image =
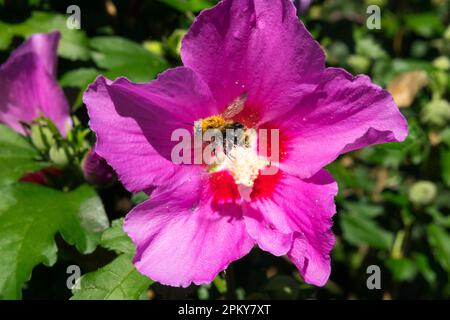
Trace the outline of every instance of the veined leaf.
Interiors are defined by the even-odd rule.
[[[393,237],[392,233],[383,229],[374,221],[362,215],[350,214],[341,214],[341,224],[343,231],[343,235],[345,239],[352,244],[357,245],[361,245],[363,244],[371,246],[375,248],[389,250],[393,241]]]
[[[137,271],[132,262],[132,258],[135,251],[133,243],[123,230],[123,219],[113,221],[112,226],[103,233],[101,241],[101,246],[120,254],[117,258],[110,263],[96,271],[86,274],[81,277],[72,291],[74,296],[70,299],[77,300],[99,299],[106,300],[128,300],[139,299],[152,282],[152,281]]]
[[[93,251],[100,240],[101,232],[108,227],[108,221],[101,202],[94,189],[88,186],[83,186],[71,192],[62,192],[34,184],[22,183],[0,186],[0,298],[7,299],[17,299],[21,297],[21,291],[24,283],[30,279],[33,268],[40,263],[51,267],[57,260],[57,248],[54,238],[56,234],[60,233],[64,240],[70,244],[75,245],[81,253],[88,253]]]
[[[151,80],[160,72],[168,68],[168,63],[163,57],[153,54],[140,45],[125,38],[108,36],[102,37],[91,38],[90,45],[94,50],[92,57],[98,67],[102,68],[107,70],[105,76],[111,79],[114,79],[120,76],[128,77],[131,80],[137,82],[143,82]]]
[[[73,295],[72,300],[129,300],[138,299],[149,286],[152,283],[150,279],[142,275],[137,271],[132,263],[132,255],[128,254],[122,254],[110,263],[96,271],[83,275],[73,290]]]
[[[125,253],[133,255],[135,251],[134,245],[131,240],[128,236],[123,230],[123,219],[117,219],[112,222],[112,227],[104,231],[101,238],[101,246],[109,250],[114,251],[119,254],[121,253]]]

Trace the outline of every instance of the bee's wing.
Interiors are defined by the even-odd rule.
[[[232,118],[238,114],[242,111],[244,107],[248,97],[247,93],[244,93],[231,102],[226,109],[223,114],[224,118],[228,118],[228,119]]]

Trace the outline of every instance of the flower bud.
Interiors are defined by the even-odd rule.
[[[31,125],[31,140],[33,144],[38,150],[42,151],[46,151],[50,147],[55,144],[55,140],[53,136],[53,134],[50,129],[44,126],[35,125]]]
[[[84,158],[82,162],[82,168],[83,174],[87,182],[96,185],[100,186],[109,184],[113,181],[115,177],[113,169],[108,165],[106,161],[91,149]]]
[[[411,188],[409,192],[409,197],[410,201],[417,205],[427,205],[431,203],[435,198],[437,194],[437,189],[436,185],[432,182],[428,181],[419,181],[414,183]]]
[[[450,69],[450,60],[448,57],[444,56],[441,56],[433,60],[433,66],[443,71],[446,71]]]
[[[51,146],[50,150],[49,151],[49,157],[52,162],[58,166],[64,166],[68,164],[69,163],[69,159],[67,155],[65,150],[63,148],[59,148],[55,146]]]

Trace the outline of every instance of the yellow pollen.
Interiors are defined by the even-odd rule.
[[[223,117],[219,115],[215,115],[217,116],[212,116],[201,120],[201,126],[202,132],[206,132],[208,129],[212,129],[219,128],[223,127],[226,123],[227,122],[224,117]]]

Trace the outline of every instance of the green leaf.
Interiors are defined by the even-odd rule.
[[[424,37],[430,37],[438,33],[443,32],[445,28],[438,15],[432,12],[427,12],[429,13],[411,14],[405,16],[405,20],[406,26],[416,33]]]
[[[429,61],[410,59],[399,59],[397,58],[392,60],[390,66],[389,64],[390,72],[390,76],[392,77],[396,75],[410,71],[417,70],[423,70],[429,73],[431,73],[434,69],[433,65]]]
[[[437,277],[435,272],[430,265],[428,257],[424,254],[420,253],[413,253],[413,258],[419,271],[422,275],[427,281],[428,283],[432,284],[435,282],[436,278]]]
[[[66,87],[76,87],[82,89],[86,88],[88,84],[92,82],[99,74],[99,70],[92,68],[79,68],[81,69],[72,70],[66,73],[61,77],[60,82],[61,86]]]
[[[433,222],[438,225],[445,227],[450,227],[450,216],[442,214],[437,208],[433,207],[430,207],[425,210],[433,219]]]
[[[222,278],[220,274],[214,278],[213,282],[217,290],[220,294],[226,294],[227,292],[227,286],[226,279]]]
[[[441,138],[443,143],[445,143],[449,148],[450,146],[450,128],[445,128],[441,133]]]
[[[14,35],[13,31],[10,25],[7,24],[0,21],[0,30],[2,30],[2,32],[0,34],[0,50],[5,50],[10,46],[12,39]]]
[[[172,57],[177,58],[175,59],[180,59],[181,51],[182,41],[187,32],[186,30],[182,29],[177,29],[166,39],[165,44],[165,46],[168,53],[172,55]]]
[[[383,209],[381,206],[373,205],[362,202],[345,202],[343,205],[346,210],[350,213],[355,214],[355,215],[360,214],[368,218],[374,218],[382,214],[383,213]]]
[[[17,299],[21,297],[21,290],[25,282],[30,279],[33,268],[40,263],[51,267],[57,260],[57,248],[54,238],[56,234],[60,233],[64,240],[70,244],[75,245],[81,253],[89,253],[93,251],[100,240],[101,233],[109,224],[101,202],[94,189],[89,186],[83,186],[73,191],[67,193],[28,183],[20,183],[1,187],[0,192],[0,262],[0,298],[7,299]]]
[[[444,182],[447,186],[450,186],[450,150],[445,149],[441,149],[440,160],[442,169],[441,172],[442,178]]]
[[[386,264],[390,270],[395,281],[399,282],[412,280],[417,274],[417,268],[413,261],[407,258],[403,258],[395,259],[391,258],[386,261]]]
[[[101,240],[101,246],[117,253],[123,253],[134,254],[135,250],[134,245],[132,241],[124,231],[123,228],[123,219],[113,220],[111,228],[107,229],[102,235]]]
[[[72,70],[66,73],[61,77],[60,82],[61,86],[66,87],[75,87],[80,89],[79,93],[74,103],[74,107],[78,107],[82,105],[82,97],[87,88],[89,84],[93,82],[100,73],[97,69],[91,68],[79,68],[81,69]]]
[[[428,232],[428,240],[433,252],[435,259],[439,262],[443,269],[450,273],[450,236],[446,230],[434,224],[429,225],[427,230]]]
[[[343,230],[343,237],[350,243],[356,245],[368,245],[375,248],[389,250],[393,241],[393,234],[390,232],[383,229],[374,221],[361,215],[345,213],[341,215],[341,226]]]
[[[144,192],[139,192],[141,193],[134,194],[132,195],[131,200],[131,201],[135,206],[149,199],[149,196]]]
[[[48,165],[48,164],[42,162],[38,162],[34,160],[38,155],[38,152],[34,149],[24,136],[19,134],[12,129],[3,125],[0,125],[0,185],[16,182],[19,179],[26,173],[36,171]]]
[[[135,250],[133,243],[123,230],[123,218],[113,221],[112,226],[103,233],[101,240],[101,246],[120,254],[117,258],[107,265],[94,272],[89,273],[82,276],[77,284],[73,289],[73,300],[97,299],[108,300],[127,300],[138,299],[152,283],[150,279],[139,273],[133,265],[132,260]]]
[[[374,38],[370,36],[366,35],[365,36],[359,39],[357,39],[356,47],[355,49],[357,54],[366,57],[373,59],[382,59],[387,57],[388,56],[380,44],[378,44]]]
[[[181,12],[187,12],[189,11],[194,12],[198,12],[202,10],[210,7],[213,5],[211,1],[205,0],[159,0],[159,1],[164,3]]]
[[[163,57],[153,54],[140,45],[132,41],[119,37],[112,37],[107,36],[91,38],[90,46],[96,51],[91,55],[98,67],[108,70],[105,74],[106,77],[113,79],[122,76],[126,77],[135,82],[143,82],[151,80],[160,72],[168,68],[168,64]]]
[[[208,300],[210,296],[210,294],[209,290],[211,286],[212,285],[201,285],[198,289],[197,293],[199,300]]]
[[[122,254],[110,263],[96,271],[86,274],[81,277],[72,291],[73,293],[72,300],[133,300],[138,299],[145,290],[151,285],[152,281],[148,278],[140,274],[135,268],[131,261],[133,255],[126,254]]]
[[[45,33],[57,30],[61,32],[62,37],[59,45],[58,52],[60,56],[72,60],[88,60],[90,56],[88,46],[88,39],[85,33],[80,30],[67,28],[67,16],[53,13],[35,11],[29,19],[20,24],[14,24],[10,25],[10,33],[17,36],[28,37],[35,33]]]

